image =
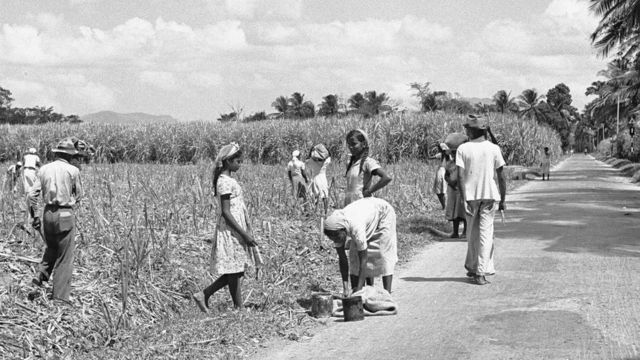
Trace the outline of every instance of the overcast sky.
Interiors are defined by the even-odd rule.
[[[491,97],[497,90],[504,89],[516,95],[529,87],[543,93],[561,81],[570,86],[575,106],[582,110],[587,100],[583,93],[607,62],[597,57],[588,38],[598,21],[590,14],[586,0],[404,0],[400,1],[300,0],[3,0],[0,15],[0,86],[11,90],[15,99],[14,106],[52,105],[58,112],[81,115],[102,110],[167,114],[182,120],[213,119],[235,107],[244,107],[246,114],[258,111],[275,112],[271,104],[277,96],[300,92],[317,105],[326,94],[350,95],[370,90],[385,92],[410,108],[416,106],[408,87],[409,82],[431,82],[431,89],[457,92],[466,97]]]

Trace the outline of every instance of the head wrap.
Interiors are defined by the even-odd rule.
[[[358,128],[359,129],[355,129],[355,131],[360,132],[363,136],[368,146],[369,144],[369,138],[367,133],[363,130]]]
[[[452,133],[448,135],[447,136],[444,142],[445,144],[451,151],[455,151],[462,144],[468,141],[468,137],[465,135],[461,133]]]
[[[447,145],[447,144],[443,142],[442,144],[441,142],[439,146],[442,151],[449,151],[450,149]]]
[[[215,160],[215,166],[217,167],[221,167],[223,166],[223,162],[231,157],[235,154],[240,150],[240,146],[237,143],[233,142],[222,147],[219,151]]]
[[[36,149],[32,147],[33,148],[29,148],[28,151],[29,154],[36,154]]]
[[[318,144],[313,147],[311,154],[311,158],[320,160],[324,161],[325,160],[329,157],[329,153],[325,146],[322,144]]]
[[[298,158],[300,154],[300,151],[298,150],[294,150],[292,153],[292,160],[294,160]]]
[[[333,231],[341,230],[342,229],[347,229],[348,221],[345,215],[344,210],[336,210],[324,221],[324,230]]]

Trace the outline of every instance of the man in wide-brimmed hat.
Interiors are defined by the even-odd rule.
[[[42,282],[53,278],[53,298],[68,301],[71,288],[71,279],[73,270],[75,227],[75,221],[74,208],[83,195],[79,168],[73,164],[79,156],[84,156],[78,148],[79,141],[75,138],[66,138],[58,143],[51,151],[55,156],[55,161],[45,165],[38,171],[38,180],[44,204],[42,219],[43,235],[46,247],[38,274],[33,280],[34,284],[40,286]],[[34,228],[40,228],[39,218],[35,218],[34,223]]]
[[[465,264],[467,271],[467,276],[471,277],[479,285],[487,285],[486,275],[493,275],[495,272],[493,259],[494,241],[493,227],[496,208],[495,204],[498,200],[498,210],[505,210],[506,183],[503,171],[505,163],[499,146],[487,140],[487,132],[490,132],[486,118],[479,116],[469,115],[464,126],[470,141],[460,145],[457,150],[456,157],[456,164],[458,168],[461,194],[466,213],[468,232],[468,249]],[[497,174],[498,185],[497,187],[493,174]]]

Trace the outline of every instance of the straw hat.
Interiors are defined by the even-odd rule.
[[[487,119],[484,117],[477,115],[476,115],[471,114],[467,116],[467,119],[464,125],[465,128],[469,128],[486,129],[488,125]]]
[[[66,138],[62,140],[51,150],[54,153],[64,153],[70,155],[75,155],[79,153],[76,147],[75,143],[77,143],[77,139],[71,138]]]

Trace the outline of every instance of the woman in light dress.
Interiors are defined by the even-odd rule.
[[[302,198],[306,203],[307,195],[307,187],[308,179],[305,172],[305,163],[299,159],[300,151],[296,150],[292,154],[292,160],[288,162],[287,168],[287,172],[292,188],[292,193],[295,200],[297,201],[298,198]]]
[[[209,299],[212,295],[223,287],[228,286],[235,308],[243,308],[243,304],[241,287],[245,271],[258,257],[256,243],[252,235],[246,206],[243,199],[242,186],[230,175],[240,169],[242,162],[242,152],[238,144],[232,143],[221,148],[216,159],[216,167],[214,173],[214,194],[218,197],[220,204],[218,220],[211,253],[211,271],[220,275],[217,279],[201,292],[192,295],[200,311],[207,312]]]
[[[377,198],[370,197],[354,201],[341,210],[335,210],[326,220],[324,224],[324,232],[334,243],[338,256],[344,296],[348,296],[353,292],[361,290],[364,285],[373,285],[373,277],[381,276],[384,289],[391,293],[394,268],[397,261],[396,215],[392,206],[384,200]],[[349,239],[351,243],[348,258],[346,252],[346,243]]]
[[[309,158],[306,162],[306,169],[310,176],[311,180],[310,188],[312,195],[316,201],[316,205],[320,200],[323,204],[323,215],[326,216],[328,210],[329,200],[329,185],[327,179],[326,173],[328,165],[331,163],[331,158],[329,152],[323,144],[317,144],[310,150]]]
[[[346,137],[346,141],[351,154],[350,160],[347,166],[346,177],[347,186],[345,192],[345,198],[344,202],[345,206],[356,200],[372,196],[377,191],[383,188],[391,182],[392,178],[389,176],[375,159],[369,156],[369,141],[367,133],[360,129],[356,129],[349,132]],[[378,181],[373,183],[373,176],[379,177]]]
[[[466,216],[464,204],[459,190],[458,173],[458,169],[455,162],[456,151],[459,145],[469,140],[466,135],[459,133],[452,133],[447,136],[441,147],[446,147],[445,156],[447,160],[445,164],[445,180],[447,184],[446,198],[445,215],[446,219],[452,222],[453,228],[451,238],[466,237]],[[461,236],[459,233],[459,229],[461,222],[464,228]]]

